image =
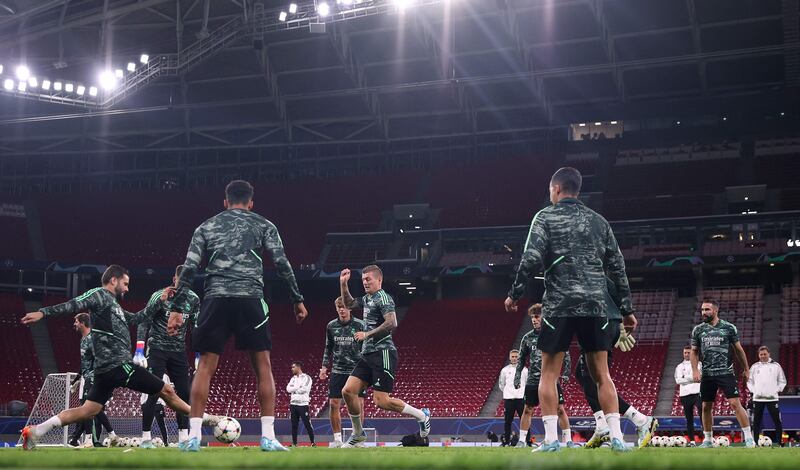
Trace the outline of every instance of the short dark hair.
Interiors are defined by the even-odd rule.
[[[249,182],[242,180],[234,180],[227,184],[225,191],[226,199],[229,204],[244,204],[248,203],[252,200],[254,193],[254,188]]]
[[[180,265],[176,267],[175,271],[175,275],[176,277],[180,277],[184,269],[184,265]]]
[[[383,273],[380,267],[376,265],[368,265],[362,269],[362,274],[372,272],[377,272],[381,279],[383,278]]]
[[[84,325],[85,327],[90,328],[91,326],[91,318],[89,314],[85,312],[83,312],[76,315],[75,318],[78,322]]]
[[[769,353],[770,353],[770,351],[768,347],[764,345],[763,345],[758,348],[758,352],[761,352],[763,350]]]
[[[704,303],[708,303],[711,304],[718,309],[719,309],[719,302],[715,299],[711,298],[707,298],[702,300],[701,305]]]
[[[685,350],[690,349],[691,351],[692,347],[691,344],[686,344],[688,345],[684,345],[683,350]]]
[[[551,183],[559,185],[564,193],[572,195],[577,195],[580,191],[582,184],[582,177],[579,171],[572,167],[562,167],[554,173],[551,179]]]
[[[128,270],[120,265],[112,264],[105,270],[101,278],[101,281],[103,285],[109,284],[114,277],[118,279],[125,275],[129,275]]]
[[[302,369],[303,368],[303,364],[302,361],[296,360],[298,361],[293,361],[292,363],[293,367],[295,365]]]

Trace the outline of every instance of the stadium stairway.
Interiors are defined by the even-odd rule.
[[[654,415],[661,416],[667,416],[671,414],[676,385],[674,379],[675,368],[682,359],[682,348],[688,344],[691,331],[696,301],[695,297],[683,297],[678,299],[673,320],[667,356],[661,378],[657,404],[654,411]]]
[[[34,346],[38,357],[43,378],[50,374],[59,372],[58,367],[54,353],[51,340],[47,326],[46,321],[41,321],[31,325],[30,328]],[[25,306],[26,312],[32,312],[41,308],[41,303],[37,302],[25,302]],[[21,311],[20,317],[24,316]]]
[[[764,309],[763,316],[764,326],[762,329],[762,344],[768,347],[774,359],[778,361],[778,351],[780,351],[780,336],[781,330],[780,326],[781,308],[781,294],[774,295],[764,295]]]
[[[480,417],[494,417],[497,409],[502,399],[502,392],[499,388],[499,369],[498,372],[498,378],[495,382],[491,392],[479,414]],[[518,349],[522,338],[531,328],[530,318],[526,315],[523,319],[516,337],[512,345],[508,348],[509,352],[512,349]]]

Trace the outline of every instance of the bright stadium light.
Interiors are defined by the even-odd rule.
[[[22,92],[26,91],[27,87],[27,82],[25,81],[20,81],[18,84],[18,88],[17,86],[18,91]]]
[[[327,2],[322,2],[318,4],[317,9],[317,13],[322,17],[326,17],[328,16],[330,12],[330,8]]]
[[[58,81],[55,81],[53,85],[53,89],[56,91],[61,91],[62,89],[62,83]]]
[[[134,72],[136,68],[136,64],[133,62],[129,62],[127,65],[127,71],[132,72]]]
[[[14,81],[11,79],[8,79],[4,80],[4,88],[9,91],[13,90],[14,86]]]
[[[291,3],[289,6],[289,13],[294,14],[296,14],[298,9],[298,7],[296,3]]]
[[[4,69],[2,64],[0,64],[0,74],[4,73],[3,72],[3,68]]]
[[[117,79],[113,73],[109,70],[107,70],[102,72],[99,76],[99,83],[102,88],[106,90],[114,89],[117,85]]]
[[[149,55],[146,54],[142,54],[140,57],[140,62],[143,64],[147,64],[145,63],[149,62]]]
[[[38,81],[36,77],[30,77],[28,80],[28,86],[32,87],[30,88],[34,88],[38,87]]]
[[[398,9],[404,9],[411,5],[413,2],[413,0],[394,0],[394,2]]]
[[[16,68],[16,74],[17,78],[21,81],[25,81],[29,78],[30,74],[30,71],[28,67],[23,65],[21,65]]]
[[[123,70],[121,69],[116,69],[115,72],[115,77],[119,79],[123,78],[124,74]]]
[[[78,85],[76,90],[77,94],[81,96],[84,95],[85,91],[85,86],[81,85]]]
[[[98,91],[97,87],[93,86],[92,85],[89,89],[89,95],[93,97],[97,96],[98,92]]]
[[[50,89],[51,85],[51,82],[48,80],[46,79],[42,81],[42,89],[46,91]]]
[[[287,18],[287,14],[285,11],[281,11],[278,18],[280,22],[285,22]]]
[[[66,83],[65,86],[65,91],[69,93],[72,93],[74,90],[74,85],[71,83]]]

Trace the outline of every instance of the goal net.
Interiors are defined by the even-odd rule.
[[[41,423],[65,409],[80,406],[80,389],[73,393],[70,389],[70,384],[77,374],[73,373],[55,373],[47,376],[29,416],[26,425]],[[112,398],[106,404],[105,412],[108,417],[114,431],[120,437],[141,437],[142,429],[141,394],[125,388],[117,388]],[[49,446],[67,446],[69,435],[75,430],[76,424],[67,427],[55,428],[39,439],[36,445]],[[168,436],[162,436],[155,419],[152,428],[152,437],[162,437],[165,443],[177,443],[178,431],[174,412],[170,409],[165,407],[165,422]],[[107,435],[105,429],[97,429],[101,442]]]

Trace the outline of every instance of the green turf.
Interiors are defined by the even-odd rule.
[[[139,449],[90,449],[86,450],[56,449],[38,449],[29,453],[18,449],[0,449],[0,467],[94,468],[98,467],[131,468],[345,468],[463,468],[490,469],[495,468],[532,469],[567,468],[571,470],[588,469],[594,470],[609,469],[719,469],[758,468],[762,470],[795,469],[800,465],[800,448],[784,449],[775,448],[763,449],[730,448],[726,449],[647,449],[620,455],[605,449],[594,450],[572,449],[555,454],[532,454],[526,449],[504,448],[380,448],[354,449],[300,448],[287,453],[264,453],[256,448],[239,447],[204,449],[198,453],[188,454],[172,449],[143,450]]]

